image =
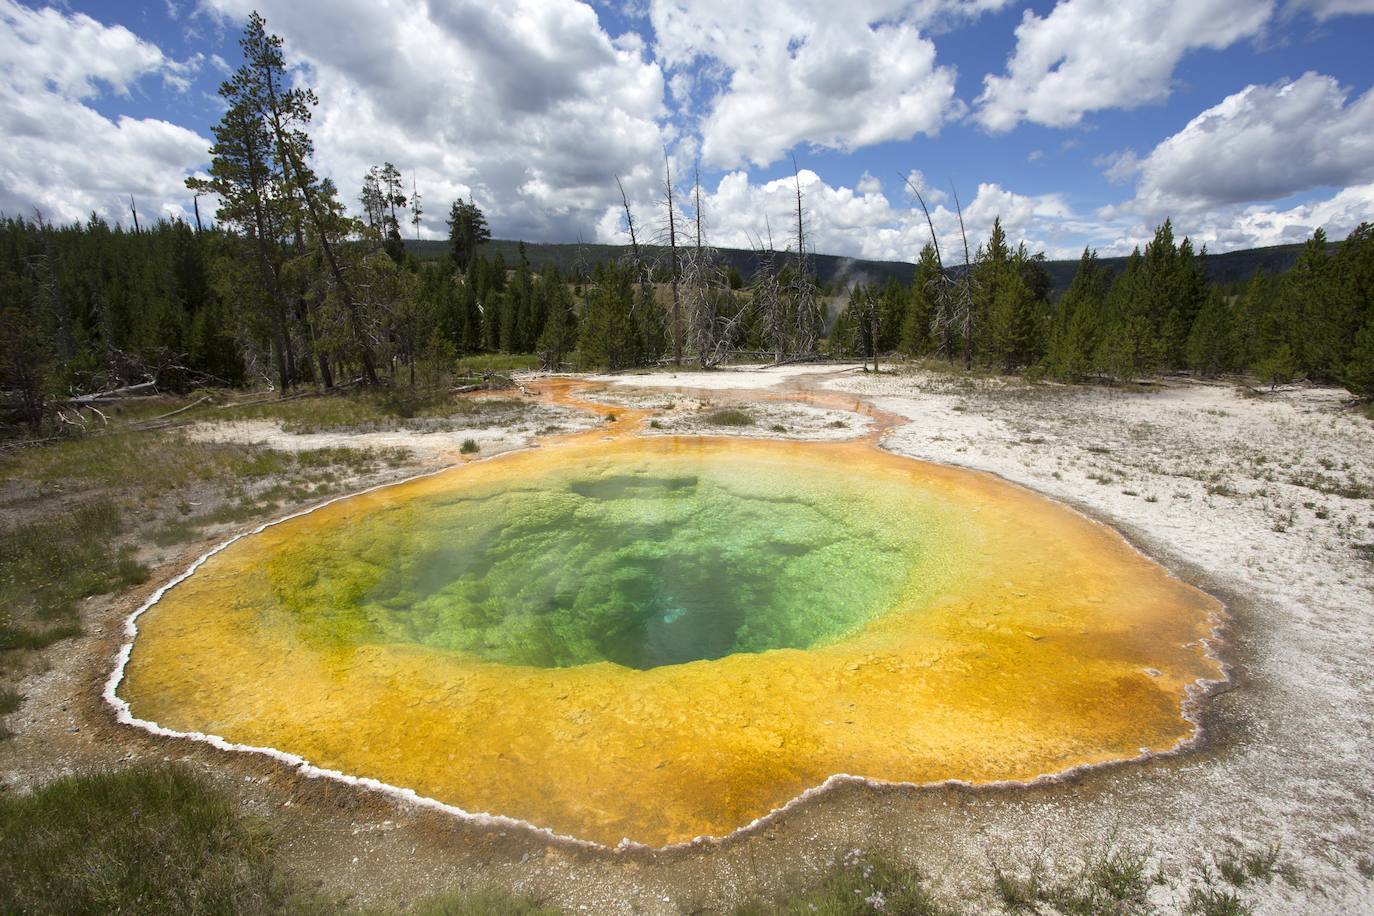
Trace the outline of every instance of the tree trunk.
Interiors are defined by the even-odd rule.
[[[674,359],[675,366],[680,367],[682,362],[682,332],[679,295],[679,264],[677,251],[673,197],[673,191],[669,161],[665,150],[665,180],[669,215],[671,288],[672,296]]]
[[[254,233],[260,274],[270,300],[273,319],[272,346],[273,358],[276,365],[280,395],[285,396],[289,383],[285,354],[285,334],[283,310],[280,292],[267,246],[267,218],[263,208],[259,188],[252,187],[252,197],[255,225]]]
[[[306,208],[342,297],[352,336],[359,350],[364,372],[364,379],[370,384],[376,384],[377,379],[375,364],[371,348],[361,327],[351,289],[339,265],[321,218],[317,210],[313,193],[305,176],[303,165],[296,156],[296,152],[287,139],[282,125],[275,86],[269,72],[267,82],[273,127],[284,164],[295,177],[295,183],[300,189]]]

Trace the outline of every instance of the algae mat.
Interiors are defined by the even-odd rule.
[[[1196,734],[1187,712],[1191,688],[1222,673],[1206,644],[1221,608],[1214,599],[1172,577],[1105,526],[997,478],[896,457],[864,443],[810,444],[701,438],[626,439],[568,444],[508,455],[339,501],[231,543],[145,611],[118,691],[135,716],[173,730],[295,754],[314,765],[408,789],[463,811],[510,817],[564,835],[611,846],[623,840],[659,846],[733,833],[840,773],[900,783],[1027,781],[1073,768],[1175,749]]]

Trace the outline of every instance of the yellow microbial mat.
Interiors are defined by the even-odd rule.
[[[509,816],[564,835],[614,846],[623,839],[658,846],[735,832],[838,773],[906,783],[1025,781],[1071,768],[1173,749],[1196,732],[1183,710],[1190,685],[1222,676],[1205,643],[1221,610],[1217,601],[1172,577],[1105,526],[997,478],[896,457],[863,442],[827,444],[692,438],[582,439],[508,455],[343,500],[232,543],[144,613],[119,692],[135,716],[168,728],[296,754],[317,766],[375,779],[471,812]]]

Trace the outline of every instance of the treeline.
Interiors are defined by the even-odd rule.
[[[1374,394],[1374,227],[1363,225],[1333,251],[1318,231],[1290,271],[1231,288],[1206,282],[1205,253],[1175,239],[1169,222],[1115,275],[1086,250],[1070,288],[1055,299],[1043,255],[1010,246],[999,220],[985,243],[951,267],[934,240],[922,250],[912,282],[856,287],[831,325],[807,243],[802,185],[796,180],[795,232],[782,251],[758,241],[748,282],[706,240],[699,179],[694,178],[685,215],[665,156],[665,200],[646,228],[621,193],[630,245],[623,259],[534,271],[521,245],[513,263],[483,251],[491,236],[477,203],[460,199],[449,207],[447,256],[419,262],[405,250],[401,226],[420,227],[420,195],[389,162],[361,175],[362,220],[350,217],[333,182],[314,175],[308,126],[316,97],[289,80],[278,40],[254,13],[242,39],[245,63],[220,89],[227,110],[215,130],[208,177],[188,180],[191,191],[219,198],[216,226],[164,221],[129,231],[94,216],[84,224],[57,227],[38,219],[0,218],[0,401],[7,419],[37,423],[80,395],[151,382],[164,389],[261,383],[284,393],[299,384],[439,383],[460,355],[494,352],[537,354],[544,367],[623,368],[666,362],[708,367],[741,352],[778,361],[816,356],[941,355],[966,366],[1066,379],[1132,379],[1165,369],[1213,374],[1245,370],[1274,382],[1303,377]]]
[[[1374,225],[1362,224],[1334,252],[1321,229],[1307,242],[1292,269],[1278,276],[1257,272],[1247,284],[1207,283],[1203,252],[1196,252],[1187,237],[1179,244],[1167,220],[1144,249],[1133,252],[1119,275],[1100,264],[1094,251],[1085,250],[1069,290],[1052,302],[1042,256],[1009,250],[999,222],[968,268],[941,269],[934,246],[924,249],[913,284],[855,288],[831,335],[831,352],[851,357],[898,352],[912,357],[938,355],[1002,371],[1024,371],[1067,381],[1135,379],[1162,371],[1186,371],[1208,376],[1234,372],[1251,372],[1270,385],[1298,379],[1344,385],[1357,394],[1374,395]],[[967,307],[958,307],[961,288]]]

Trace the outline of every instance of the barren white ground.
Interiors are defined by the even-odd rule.
[[[583,411],[551,405],[531,402],[517,414],[513,410],[505,413],[519,417],[516,422],[493,422],[465,424],[460,421],[395,421],[394,427],[370,431],[343,430],[302,433],[285,431],[281,420],[255,419],[196,424],[188,428],[187,435],[200,441],[254,443],[292,452],[337,447],[376,449],[400,448],[408,450],[421,460],[453,460],[460,456],[463,443],[468,440],[476,442],[480,456],[488,456],[529,446],[541,435],[556,432],[572,432],[595,425],[599,420]]]
[[[1279,880],[1246,886],[1245,897],[1259,913],[1374,913],[1374,883],[1366,873],[1374,846],[1374,546],[1374,490],[1374,423],[1340,406],[1344,390],[1297,388],[1255,398],[1232,386],[1183,384],[1147,393],[981,381],[915,372],[874,377],[847,375],[822,383],[828,388],[861,394],[909,422],[887,433],[883,446],[901,454],[988,471],[1076,505],[1117,526],[1153,554],[1200,572],[1211,586],[1236,598],[1229,655],[1237,681],[1224,698],[1231,724],[1218,747],[1183,760],[1166,779],[1121,779],[1123,789],[1091,807],[1057,800],[1021,807],[1014,817],[991,817],[982,845],[1010,851],[1035,841],[1038,819],[1047,849],[1066,836],[1115,834],[1119,841],[1151,845],[1164,872],[1185,873],[1200,850],[1281,843],[1281,856],[1296,869],[1298,886]],[[1181,887],[1160,887],[1151,903],[1176,907]]]

